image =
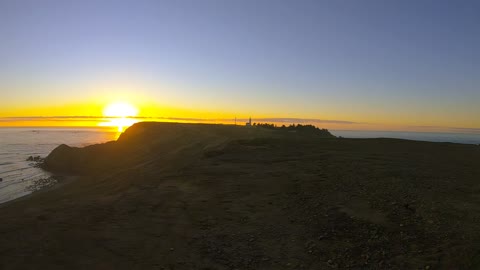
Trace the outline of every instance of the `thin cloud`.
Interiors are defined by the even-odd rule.
[[[33,116],[29,117],[1,117],[0,122],[30,121],[69,121],[74,120],[91,121],[106,120],[110,119],[121,118],[121,117],[88,116],[87,116]],[[254,122],[265,122],[288,123],[319,123],[342,124],[361,124],[357,122],[338,120],[315,119],[309,118],[253,118]],[[234,118],[203,118],[181,117],[152,117],[140,116],[136,117],[132,116],[126,118],[150,120],[159,120],[182,121],[211,122],[230,122],[234,121]],[[248,118],[237,118],[237,121],[248,121]]]
[[[311,122],[320,123],[341,124],[360,124],[362,123],[349,121],[339,120],[318,119],[312,118],[255,118],[255,121],[275,122],[286,123],[313,123]]]
[[[81,122],[97,122],[108,121],[112,119],[121,118],[119,117],[89,116],[18,116],[16,117],[0,117],[0,123],[28,122],[43,121],[58,122],[60,123],[76,121]],[[353,128],[354,125],[364,125],[368,123],[350,121],[312,118],[273,117],[269,118],[252,118],[252,121],[258,123],[296,124],[304,124],[325,125],[329,124],[340,125],[347,127]],[[183,117],[139,116],[137,117],[126,117],[132,119],[148,121],[172,121],[191,122],[214,123],[233,123],[236,118],[205,118]],[[462,133],[473,134],[480,134],[480,128],[451,127],[411,125],[412,126],[403,126],[408,129],[414,129],[418,131],[433,132]],[[237,118],[237,123],[247,122],[249,118]]]

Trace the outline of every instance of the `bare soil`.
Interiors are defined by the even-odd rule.
[[[78,180],[67,182],[58,187],[0,206],[0,269],[480,269],[480,147],[475,145],[419,142],[389,139],[331,139],[293,133],[284,133],[254,128],[228,126],[156,124],[147,123],[134,126],[117,142],[75,151],[70,158],[79,163],[68,163],[69,170],[81,175]]]

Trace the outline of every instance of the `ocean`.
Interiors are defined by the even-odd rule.
[[[0,179],[0,203],[15,199],[28,194],[39,188],[43,185],[48,185],[52,182],[48,180],[51,176],[49,173],[35,166],[37,162],[31,161],[27,161],[28,157],[35,156],[45,157],[56,147],[61,144],[65,144],[78,147],[115,140],[118,134],[110,129],[100,128],[22,128],[0,128]]]
[[[100,128],[25,128],[0,128],[0,179],[0,203],[15,199],[28,194],[42,187],[42,185],[50,185],[52,181],[46,180],[51,178],[51,174],[35,166],[37,162],[31,161],[27,161],[27,157],[34,156],[46,157],[55,147],[61,144],[65,144],[78,147],[115,140],[118,136],[117,132],[110,129]],[[473,144],[480,144],[480,134],[433,133],[413,132],[358,131],[342,131],[338,130],[331,133],[337,136],[341,136],[347,138],[378,138],[383,137],[440,142],[449,142]]]
[[[346,138],[392,138],[423,141],[438,142],[464,143],[465,144],[480,144],[480,134],[470,133],[449,133],[427,132],[412,132],[390,131],[366,131],[344,130],[332,130],[331,133],[336,136],[340,136]]]

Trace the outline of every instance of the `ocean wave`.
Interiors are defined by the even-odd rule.
[[[0,166],[5,165],[10,165],[15,163],[12,162],[0,162]]]

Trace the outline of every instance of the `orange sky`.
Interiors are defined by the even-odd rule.
[[[435,132],[446,132],[479,133],[474,124],[466,122],[448,125],[444,122],[434,125],[424,123],[435,123],[435,119],[429,119],[422,121],[417,121],[407,118],[386,119],[380,115],[374,118],[358,117],[341,115],[345,118],[334,118],[331,114],[324,117],[309,117],[301,114],[284,116],[265,112],[257,114],[236,114],[230,111],[203,111],[177,108],[170,106],[162,105],[147,101],[140,101],[138,97],[133,102],[117,99],[108,102],[104,99],[82,103],[44,106],[8,106],[0,112],[0,126],[112,126],[116,129],[118,125],[127,125],[139,121],[169,121],[180,122],[233,124],[236,116],[238,124],[243,124],[251,116],[253,122],[265,122],[288,125],[294,123],[310,124],[333,130],[385,130]],[[104,110],[108,105],[117,102],[122,102],[130,104],[138,110],[138,114],[130,117],[126,120],[113,119],[104,115]]]
[[[279,94],[271,97],[243,95],[240,90],[233,92],[219,89],[207,90],[187,84],[155,83],[135,73],[129,74],[118,73],[101,79],[87,80],[74,86],[61,83],[34,87],[27,83],[11,86],[0,86],[6,93],[1,101],[0,116],[0,126],[98,126],[105,107],[116,102],[126,102],[138,108],[138,116],[152,118],[139,120],[233,123],[235,117],[245,119],[251,116],[256,122],[274,122],[282,125],[281,119],[292,118],[284,123],[310,123],[323,128],[346,130],[395,130],[418,131],[451,131],[460,128],[476,131],[480,126],[480,118],[475,117],[475,99],[464,101],[471,104],[452,106],[444,102],[432,99],[430,103],[413,99],[408,102],[388,103],[379,100],[374,96],[351,96],[347,98],[317,98],[309,99],[304,97],[292,98]],[[96,117],[85,119],[47,119],[38,117],[57,117],[78,116]],[[192,96],[193,92],[204,93]],[[14,117],[35,117],[21,119]]]

